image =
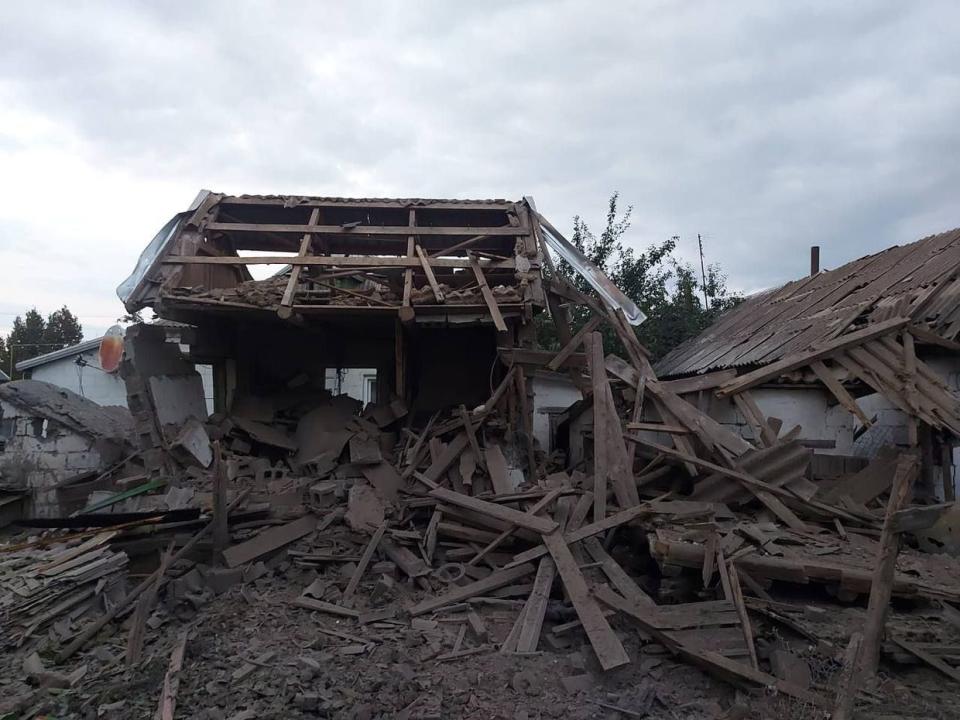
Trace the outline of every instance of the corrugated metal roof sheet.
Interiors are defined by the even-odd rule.
[[[833,270],[790,282],[778,288],[755,294],[727,313],[701,334],[677,347],[657,363],[656,370],[661,377],[695,374],[723,368],[764,365],[787,355],[868,325],[894,317],[908,317],[948,339],[954,339],[960,330],[960,229],[955,229],[902,246],[896,246],[853,261]]]

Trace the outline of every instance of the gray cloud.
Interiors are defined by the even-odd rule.
[[[721,262],[735,287],[751,291],[804,273],[809,244],[821,244],[826,266],[960,224],[956,206],[960,47],[956,41],[960,11],[953,3],[765,3],[410,2],[382,3],[63,3],[59,7],[6,4],[0,11],[0,101],[12,114],[0,113],[0,188],[20,200],[0,210],[0,263],[34,241],[46,249],[43,264],[22,263],[17,283],[0,282],[0,306],[30,305],[24,290],[43,287],[43,302],[82,304],[90,317],[120,313],[112,292],[156,229],[203,187],[227,191],[413,196],[512,197],[530,193],[561,227],[576,213],[599,224],[607,195],[616,188],[636,209],[629,242],[641,246],[680,233],[683,253],[692,258],[697,231],[705,234],[708,259]],[[47,205],[57,217],[65,191],[76,194],[58,220],[37,218],[52,183],[57,194]]]

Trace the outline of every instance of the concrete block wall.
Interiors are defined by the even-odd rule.
[[[5,444],[0,456],[0,473],[5,481],[22,485],[31,491],[31,506],[28,512],[39,517],[52,517],[60,514],[55,486],[68,478],[100,468],[103,460],[94,440],[78,433],[56,422],[38,417],[15,405],[0,401],[0,415],[3,419],[4,437],[0,439]]]

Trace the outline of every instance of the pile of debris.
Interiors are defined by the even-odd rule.
[[[766,375],[714,373],[661,381],[627,318],[635,312],[593,267],[590,296],[556,273],[535,278],[563,346],[550,352],[507,340],[527,311],[502,317],[475,254],[448,266],[458,283],[473,264],[489,322],[502,331],[486,400],[424,413],[403,392],[369,406],[316,389],[299,373],[282,377],[282,390],[254,392],[248,383],[219,414],[170,421],[183,404],[161,394],[199,383],[180,356],[154,377],[129,366],[162,362],[128,346],[126,376],[141,450],[111,470],[116,490],[67,519],[74,537],[46,534],[57,555],[22,563],[1,547],[4,617],[20,650],[5,657],[0,686],[10,712],[76,717],[183,716],[240,720],[283,712],[285,717],[401,718],[494,717],[512,720],[539,717],[765,718],[955,716],[958,702],[940,678],[960,681],[960,560],[923,551],[937,544],[932,528],[952,517],[953,505],[913,497],[921,464],[913,451],[882,451],[868,464],[825,480],[811,470],[812,452],[792,429],[764,416],[747,390]],[[346,244],[364,233],[352,214],[321,226],[309,199],[211,198],[189,215],[197,220],[182,240],[199,246],[204,225],[216,239],[262,231],[265,243],[305,226],[299,263],[337,268],[344,258],[310,254],[312,233]],[[234,311],[230,293],[257,292],[271,311],[284,287],[288,319],[325,305],[312,274],[237,283],[217,289],[175,280],[174,265],[242,265],[249,257],[197,251],[158,261],[160,284],[142,276],[140,291],[182,310],[212,293],[221,312]],[[555,418],[560,440],[548,454],[535,441],[530,381],[539,368],[565,374],[582,399]],[[435,300],[431,322],[446,312],[429,257],[411,239],[402,262],[367,256],[346,276],[389,267],[397,283],[387,301],[408,312],[415,303],[413,268],[421,266]],[[521,223],[490,228],[493,238],[523,236],[510,263],[488,257],[484,269],[527,282],[526,241],[564,247],[558,232],[525,201]],[[929,424],[951,428],[958,401],[945,386],[925,382],[908,405]],[[877,339],[877,327],[782,360],[771,372],[796,370]],[[219,203],[309,214],[309,225],[224,220]],[[730,397],[755,430],[753,442],[715,419],[698,399],[716,392]],[[903,382],[875,364],[865,382],[904,395]],[[70,681],[55,694],[40,679],[48,662],[58,662]],[[567,312],[571,304],[593,313],[582,329],[572,333]],[[109,584],[126,556],[135,568],[119,593]],[[404,335],[397,329],[396,385],[405,385]],[[408,231],[397,224],[366,227],[367,240]],[[376,306],[370,278],[337,297],[361,295]],[[430,226],[417,227],[410,209],[409,233],[431,237]],[[443,232],[457,237],[476,229],[466,222]],[[81,586],[36,579],[51,571]],[[38,588],[43,602],[26,603],[25,588]],[[392,201],[369,201],[358,202],[395,213]]]
[[[795,670],[797,656],[756,637],[761,622],[799,635],[840,664],[844,652],[793,618],[791,611],[818,616],[818,603],[786,604],[772,599],[769,583],[820,584],[844,602],[879,593],[950,602],[960,601],[960,568],[950,557],[903,553],[897,575],[888,561],[875,568],[899,533],[926,526],[942,508],[900,507],[917,465],[906,454],[880,494],[892,488],[886,520],[868,511],[852,512],[827,503],[803,475],[809,458],[789,440],[759,450],[727,431],[655,379],[648,365],[603,356],[600,333],[584,334],[594,421],[592,463],[569,474],[535,448],[521,408],[526,401],[520,364],[510,365],[485,404],[434,414],[417,430],[401,401],[362,409],[348,397],[239,398],[229,416],[212,417],[204,429],[214,443],[209,470],[181,452],[183,487],[210,512],[207,520],[170,518],[171,507],[150,507],[124,524],[18,568],[22,554],[9,555],[16,572],[4,582],[8,622],[17,622],[16,643],[36,640],[65,662],[111,621],[128,616],[127,663],[135,669],[151,628],[161,641],[165,622],[209,610],[211,599],[258,582],[281,566],[313,578],[287,599],[288,604],[329,619],[310,628],[346,643],[338,652],[364,656],[385,637],[407,627],[423,635],[416,662],[447,663],[489,653],[531,658],[541,651],[564,653],[581,631],[591,647],[597,671],[611,671],[667,652],[738,688],[768,689],[801,705],[831,709],[858,696],[854,685],[828,689]],[[200,526],[191,537],[170,544],[158,570],[114,602],[79,604],[104,595],[96,578],[115,577],[127,556],[107,550],[107,540],[135,556],[188,528]],[[622,410],[628,397],[636,409],[644,395],[695,438],[682,450],[662,446],[637,434],[650,428]],[[346,701],[320,693],[298,692],[291,697],[308,712],[334,712]],[[952,674],[936,649],[894,637],[897,646]],[[601,681],[585,673],[561,678],[564,692],[587,692]],[[632,708],[605,702],[623,714],[652,712],[660,696],[651,689]],[[232,672],[235,682],[272,661],[268,650]],[[442,700],[421,699],[417,718],[445,712]],[[617,614],[636,627],[638,644],[625,640]],[[722,465],[702,458],[695,446],[735,461]],[[514,616],[498,634],[486,615]],[[669,491],[684,474],[693,492]],[[174,665],[183,662],[182,636],[175,644]],[[34,589],[19,605],[9,605],[25,588]],[[192,617],[195,634],[203,634],[202,615]],[[881,703],[879,695],[859,695],[862,702]],[[153,609],[163,585],[164,610]],[[167,684],[164,699],[173,704],[175,691]],[[172,490],[153,497],[171,504]],[[55,631],[40,636],[44,623],[54,623]],[[80,586],[54,583],[75,576]],[[639,473],[630,469],[648,457]]]
[[[6,548],[0,562],[0,631],[6,649],[18,647],[50,629],[50,635],[62,641],[70,638],[74,633],[73,620],[95,610],[103,613],[113,597],[121,595],[128,559],[125,553],[112,551],[107,543],[117,535],[117,530],[98,534],[86,541],[75,543],[59,541],[54,547],[42,548],[28,542],[20,547]]]

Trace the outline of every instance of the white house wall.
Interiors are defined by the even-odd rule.
[[[532,379],[532,387],[534,395],[533,406],[533,433],[541,449],[548,453],[552,451],[551,415],[561,412],[574,403],[582,399],[582,395],[569,378],[560,376],[550,377],[535,374]]]
[[[127,396],[125,383],[118,373],[107,373],[99,369],[98,350],[91,350],[80,354],[85,364],[78,365],[76,355],[51,361],[30,369],[30,378],[66,388],[102,406],[127,406]],[[196,368],[202,379],[204,396],[208,414],[213,412],[213,378],[212,367],[208,365],[197,365]]]
[[[68,389],[103,406],[117,405],[126,407],[127,402],[125,384],[118,374],[107,373],[99,369],[99,359],[97,350],[92,350],[79,355],[86,365],[77,365],[77,356],[71,356],[48,362],[31,369],[30,374],[32,379],[42,381]]]

